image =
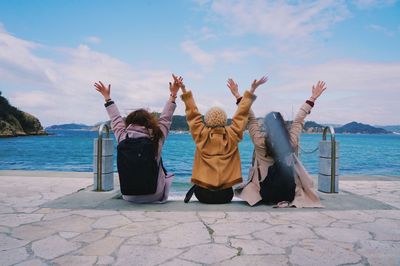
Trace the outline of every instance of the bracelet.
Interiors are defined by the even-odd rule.
[[[306,103],[312,107],[314,107],[314,103],[315,104],[313,101],[307,100]]]
[[[170,94],[170,97],[177,98],[177,95]]]
[[[111,98],[107,99],[106,98],[105,102],[108,102],[112,100]]]

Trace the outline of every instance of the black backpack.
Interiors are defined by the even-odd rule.
[[[137,138],[129,138],[127,134],[126,138],[117,145],[117,165],[119,176],[121,192],[124,195],[144,195],[153,194],[156,192],[159,172],[159,164],[157,164],[156,155],[154,150],[154,146],[150,138],[145,137]],[[162,161],[160,158],[160,163],[162,166]]]

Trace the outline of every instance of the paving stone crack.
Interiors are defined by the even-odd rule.
[[[207,231],[210,237],[211,243],[215,243],[215,240],[213,235],[215,231],[208,225],[207,224],[201,217],[197,211],[196,214],[196,215],[202,224],[203,224]]]

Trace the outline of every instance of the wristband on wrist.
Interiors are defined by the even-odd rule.
[[[112,100],[111,98],[107,98],[109,99],[105,99],[105,102],[108,102]]]
[[[170,96],[174,98],[177,98],[177,95],[173,95],[171,92]]]
[[[114,104],[114,100],[113,102],[110,98],[110,100],[105,102],[104,106],[107,107],[113,104]]]
[[[307,100],[306,103],[312,107],[314,107],[314,102],[309,100]]]

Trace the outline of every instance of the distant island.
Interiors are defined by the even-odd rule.
[[[385,126],[374,126],[377,127],[382,128],[388,131],[396,133],[400,133],[400,125],[389,125]]]
[[[386,129],[370,126],[372,125],[363,124],[354,121],[339,127],[334,127],[335,133],[352,134],[392,134],[393,132],[385,130]],[[324,128],[326,127],[325,125],[321,125],[316,123],[316,122],[311,121],[307,121],[304,126],[303,132],[308,133],[322,133]]]
[[[381,128],[374,127],[370,125],[359,123],[353,121],[353,122],[347,124],[341,127],[337,128],[335,128],[335,132],[338,133],[349,133],[368,134],[389,134],[394,133]]]
[[[94,126],[90,126],[82,124],[68,123],[70,124],[51,125],[53,126],[46,127],[46,130],[92,130]]]
[[[354,134],[390,134],[396,131],[388,131],[383,128],[355,122],[351,122],[342,126],[338,126],[334,127],[335,133]],[[46,130],[90,130],[97,131],[101,123],[107,123],[110,127],[110,120],[105,122],[100,122],[92,126],[88,125],[80,124],[69,124],[57,125],[51,126],[46,128]],[[186,117],[182,115],[174,115],[172,120],[171,131],[182,131],[184,132],[189,131],[188,125],[186,121]],[[328,125],[324,125],[311,121],[306,121],[303,129],[303,133],[322,133],[324,128]],[[292,121],[287,121],[287,126],[290,127]],[[228,119],[228,124],[231,124],[231,119]],[[259,121],[262,122],[262,118],[258,118]],[[394,128],[397,126],[389,126]],[[400,128],[400,126],[396,127]]]
[[[13,137],[17,136],[38,135],[47,135],[42,126],[40,122],[37,118],[30,114],[22,111],[11,105],[5,97],[3,97],[0,91],[0,137]]]
[[[303,133],[322,133],[325,126],[317,123],[313,121],[306,121],[303,128]]]

